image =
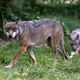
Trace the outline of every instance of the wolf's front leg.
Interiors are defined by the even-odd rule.
[[[31,47],[28,47],[28,51],[32,59],[34,64],[37,64],[37,62],[33,52]]]
[[[22,46],[19,50],[17,54],[14,58],[10,63],[9,65],[5,66],[6,68],[11,69],[12,68],[14,64],[16,64],[21,55],[24,54],[25,50],[26,52],[27,46]]]

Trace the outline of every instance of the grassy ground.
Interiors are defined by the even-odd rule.
[[[53,63],[54,59],[54,54],[51,48],[50,48],[46,46],[44,46],[40,48],[33,48],[34,53],[38,63],[37,65],[32,64],[32,61],[28,53],[27,52],[22,56],[21,57],[18,62],[11,70],[5,69],[5,67],[11,60],[15,56],[17,51],[18,51],[19,45],[15,42],[12,43],[7,45],[5,44],[0,46],[0,80],[80,80],[80,55],[68,60],[62,60],[60,53],[58,58],[59,62],[60,63],[56,64]],[[74,20],[67,18],[62,18],[58,17],[57,19],[56,17],[54,18],[59,20],[65,24],[65,26],[66,26],[71,30],[76,28],[77,25],[79,28],[80,22],[79,24],[79,20]],[[70,47],[68,41],[67,37],[66,39],[65,37],[65,47],[66,51],[70,54]]]

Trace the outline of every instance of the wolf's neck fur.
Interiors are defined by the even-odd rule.
[[[19,32],[19,35],[22,35],[24,30],[22,30],[24,29],[20,27],[18,28]]]

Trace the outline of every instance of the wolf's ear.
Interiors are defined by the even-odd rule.
[[[4,34],[6,32],[5,29],[5,25],[7,22],[7,20],[5,18],[3,21],[3,26]]]
[[[77,41],[79,38],[79,34],[77,34],[76,39]]]
[[[5,18],[3,21],[3,27],[7,22],[7,20]]]
[[[20,21],[21,23],[21,18],[20,20],[16,20],[15,22],[17,25]]]
[[[69,40],[71,40],[71,36],[70,35],[68,36]]]

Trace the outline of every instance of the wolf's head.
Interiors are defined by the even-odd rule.
[[[75,30],[76,31],[72,31],[70,35],[70,41],[71,47],[73,51],[78,51],[80,48],[80,32]]]
[[[4,21],[6,22],[3,22],[4,31],[7,36],[7,37],[11,38],[15,38],[18,34],[19,33],[18,29],[17,22],[10,22]]]

